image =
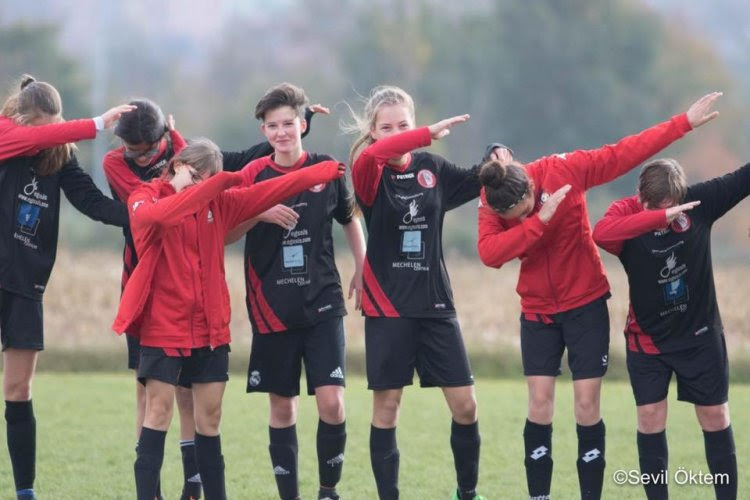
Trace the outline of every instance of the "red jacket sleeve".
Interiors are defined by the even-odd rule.
[[[537,215],[526,218],[517,225],[509,228],[502,222],[502,218],[489,207],[485,201],[480,201],[479,218],[478,252],[481,260],[487,266],[497,268],[510,261],[524,254],[539,241],[546,227]],[[484,195],[482,190],[482,200]]]
[[[103,159],[103,169],[106,178],[116,197],[121,200],[128,200],[129,196],[137,189],[145,184],[138,176],[129,169],[123,157],[123,147],[107,152]]]
[[[187,144],[185,140],[178,130],[172,130],[168,133],[170,133],[170,137],[172,142],[173,149],[175,154],[179,152],[184,148]]]
[[[74,120],[53,124],[37,126],[25,126],[17,124],[7,117],[0,117],[0,161],[17,156],[35,155],[44,149],[82,140],[96,138],[96,127],[93,119]]]
[[[367,147],[362,151],[352,167],[352,180],[355,192],[364,205],[369,206],[373,204],[384,166],[398,171],[398,167],[388,165],[387,161],[392,158],[399,157],[415,149],[431,145],[432,139],[427,126],[400,133],[377,141]]]
[[[270,179],[259,182],[248,187],[226,191],[221,194],[218,200],[222,210],[225,232],[229,231],[241,222],[251,218],[265,211],[291,196],[317,184],[329,182],[340,177],[337,161],[324,161],[313,166]],[[241,174],[237,173],[235,178],[240,179]]]
[[[606,145],[601,148],[593,150],[581,150],[553,157],[567,169],[571,178],[571,183],[583,190],[606,183],[626,173],[647,159],[668,146],[692,129],[685,113],[673,117],[668,121],[656,125],[637,134],[628,136],[613,145]]]
[[[196,212],[213,200],[224,190],[240,183],[240,179],[235,174],[227,172],[220,172],[210,178],[196,185],[177,193],[161,198],[154,196],[155,185],[151,183],[145,185],[133,192],[128,201],[129,215],[131,226],[134,230],[150,227],[162,229],[177,225],[187,216]]]
[[[626,199],[612,203],[600,221],[595,225],[592,236],[597,245],[611,254],[619,255],[625,241],[639,236],[649,231],[655,230],[666,226],[666,210],[645,210]]]

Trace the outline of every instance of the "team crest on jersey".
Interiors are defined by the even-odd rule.
[[[434,173],[427,169],[423,169],[418,172],[417,176],[417,180],[420,185],[425,188],[430,189],[435,187],[437,183],[437,179]]]
[[[321,183],[311,187],[309,190],[310,191],[314,193],[318,193],[324,190],[326,185],[325,183]]]
[[[671,226],[672,230],[678,233],[682,233],[690,229],[691,225],[691,219],[686,213],[682,213],[672,222]]]

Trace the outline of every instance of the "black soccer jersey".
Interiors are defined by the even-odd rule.
[[[0,233],[0,288],[36,300],[42,299],[56,256],[58,233],[61,188],[74,207],[90,218],[112,225],[123,227],[128,223],[127,206],[105,196],[96,186],[90,176],[80,168],[75,156],[57,173],[45,176],[36,175],[34,168],[39,156],[29,157],[16,157],[0,162],[0,220],[4,221]]]
[[[443,257],[442,244],[443,221],[446,212],[478,196],[480,191],[478,176],[479,165],[469,169],[462,169],[434,154],[423,152],[411,153],[406,165],[399,167],[387,166],[387,160],[431,143],[430,131],[425,127],[382,139],[369,146],[360,154],[353,168],[355,193],[363,212],[368,232],[367,250],[364,271],[363,314],[369,317],[450,317],[456,315],[450,283]]]
[[[317,185],[282,202],[300,215],[297,224],[292,230],[286,230],[275,224],[259,222],[247,233],[245,243],[245,260],[246,302],[253,330],[262,334],[312,326],[326,319],[346,314],[340,278],[335,264],[332,231],[332,220],[344,225],[352,221],[353,199],[343,178],[330,183]],[[331,159],[329,156],[305,152],[293,167],[282,167],[276,164],[270,156],[253,161],[242,170],[245,186],[266,180]]]
[[[680,216],[665,229],[652,230],[624,242],[619,256],[628,276],[631,306],[626,329],[629,349],[650,354],[678,351],[699,344],[711,336],[723,333],[713,278],[710,244],[711,229],[714,222],[750,193],[750,163],[732,173],[688,187],[685,202],[700,200],[701,204]],[[639,204],[635,199],[629,205]]]

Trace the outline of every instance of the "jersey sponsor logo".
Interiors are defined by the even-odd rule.
[[[274,475],[289,475],[290,471],[284,468],[280,465],[278,465],[273,468],[273,471]]]
[[[672,230],[677,233],[681,233],[685,232],[690,229],[691,225],[691,220],[689,215],[682,213],[672,222],[671,227]]]
[[[402,222],[405,224],[417,224],[425,221],[427,217],[423,216],[419,216],[419,205],[416,200],[412,200],[409,205],[409,208],[402,218]]]
[[[343,371],[340,366],[339,366],[330,373],[330,378],[342,379],[343,380],[344,379],[344,375]]]
[[[207,213],[207,223],[209,223],[209,224],[214,222],[214,217],[212,211],[209,209]]]
[[[665,266],[661,269],[659,274],[663,278],[668,278],[672,272],[676,265],[677,259],[673,251],[670,256],[665,260]]]
[[[344,458],[345,458],[343,453],[341,453],[330,459],[326,460],[326,464],[331,465],[329,466],[333,467],[344,462]]]
[[[253,370],[250,374],[248,381],[250,386],[255,387],[256,387],[260,384],[261,380],[261,376],[258,370]]]
[[[33,176],[31,180],[28,184],[24,186],[23,191],[25,195],[30,196],[34,194],[37,191],[38,187],[38,182],[35,176]]]
[[[664,285],[664,299],[666,304],[674,304],[686,302],[688,298],[688,293],[687,286],[683,278],[679,278]]]
[[[600,457],[601,455],[601,451],[596,448],[595,448],[588,451],[583,455],[582,454],[581,458],[584,462],[588,463]]]
[[[540,446],[531,452],[530,456],[533,460],[537,460],[547,455],[548,449],[548,448],[544,446]]]
[[[322,192],[325,188],[326,184],[325,183],[321,183],[311,187],[309,190],[310,192],[317,193]]]
[[[437,183],[437,179],[434,173],[427,169],[423,169],[418,172],[417,176],[417,180],[420,185],[425,188],[430,189],[435,187]]]

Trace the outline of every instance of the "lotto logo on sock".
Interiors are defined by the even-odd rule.
[[[278,465],[274,467],[273,471],[274,475],[289,475],[290,471],[286,469],[279,465]]]
[[[541,458],[546,455],[547,455],[548,450],[549,449],[544,446],[540,446],[534,450],[533,451],[530,455],[530,456],[533,460],[537,460]]]
[[[601,454],[600,450],[599,450],[595,448],[594,449],[587,451],[581,458],[584,462],[588,463],[598,458]]]

